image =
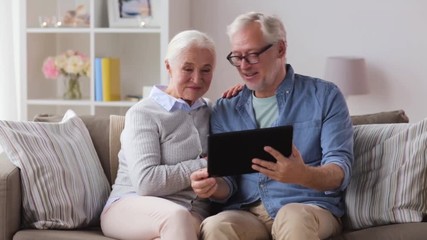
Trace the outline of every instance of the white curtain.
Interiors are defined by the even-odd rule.
[[[20,95],[19,88],[20,90],[19,77],[19,45],[20,41],[19,37],[20,27],[19,1],[15,0],[3,0],[0,9],[0,120],[19,120],[21,114],[19,109],[20,107]]]

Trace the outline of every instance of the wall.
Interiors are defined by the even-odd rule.
[[[19,43],[18,32],[19,28],[18,21],[19,15],[17,14],[19,9],[18,1],[4,1],[2,6],[0,9],[0,120],[18,120],[19,118],[18,104],[19,88],[19,83],[14,79],[19,79],[17,75],[17,70],[19,65],[17,56],[13,54],[18,49]]]
[[[240,81],[237,71],[224,59],[230,50],[228,39],[226,35],[226,27],[238,14],[248,11],[260,11],[278,15],[285,23],[288,35],[288,62],[294,67],[295,71],[301,74],[323,77],[325,61],[328,56],[343,55],[360,56],[365,58],[368,69],[368,80],[369,94],[349,97],[348,103],[351,114],[361,114],[398,109],[404,109],[412,122],[418,121],[427,117],[427,111],[425,107],[427,100],[427,28],[425,24],[427,20],[427,1],[419,0],[379,0],[375,1],[365,0],[354,1],[326,0],[321,1],[311,0],[270,0],[266,1],[244,0],[192,0],[192,24],[194,28],[207,32],[216,41],[218,53],[218,64],[211,88],[207,95],[210,99],[217,99],[226,88]]]

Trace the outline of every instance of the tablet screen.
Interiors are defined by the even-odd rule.
[[[264,146],[270,146],[277,150],[287,157],[292,153],[292,147],[293,127],[290,125],[276,127],[237,131],[212,134],[208,136],[208,172],[210,176],[224,176],[237,175],[256,172],[256,171],[252,169],[252,158],[258,158],[269,161],[276,161],[270,154],[264,151]]]

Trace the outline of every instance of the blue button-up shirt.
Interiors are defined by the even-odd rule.
[[[288,203],[300,203],[315,204],[332,212],[335,216],[340,217],[344,214],[343,193],[349,182],[351,173],[351,167],[353,160],[353,128],[347,105],[341,92],[335,84],[316,78],[295,74],[293,68],[287,63],[287,73],[284,79],[276,91],[278,110],[278,117],[271,126],[294,125],[293,142],[300,152],[306,165],[319,166],[332,163],[341,167],[344,172],[344,178],[340,188],[325,192],[307,188],[299,185],[283,183],[273,180],[260,173],[254,173],[225,178],[232,191],[227,201],[225,209],[239,209],[244,205],[252,203],[260,199],[271,217],[274,218],[281,207]],[[211,131],[215,133],[253,129],[258,128],[252,105],[252,91],[245,87],[237,96],[230,99],[220,98],[215,105],[211,117]]]

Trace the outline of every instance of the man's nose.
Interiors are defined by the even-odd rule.
[[[242,58],[240,66],[241,69],[242,67],[242,69],[250,67],[251,65],[247,59],[246,58]]]

